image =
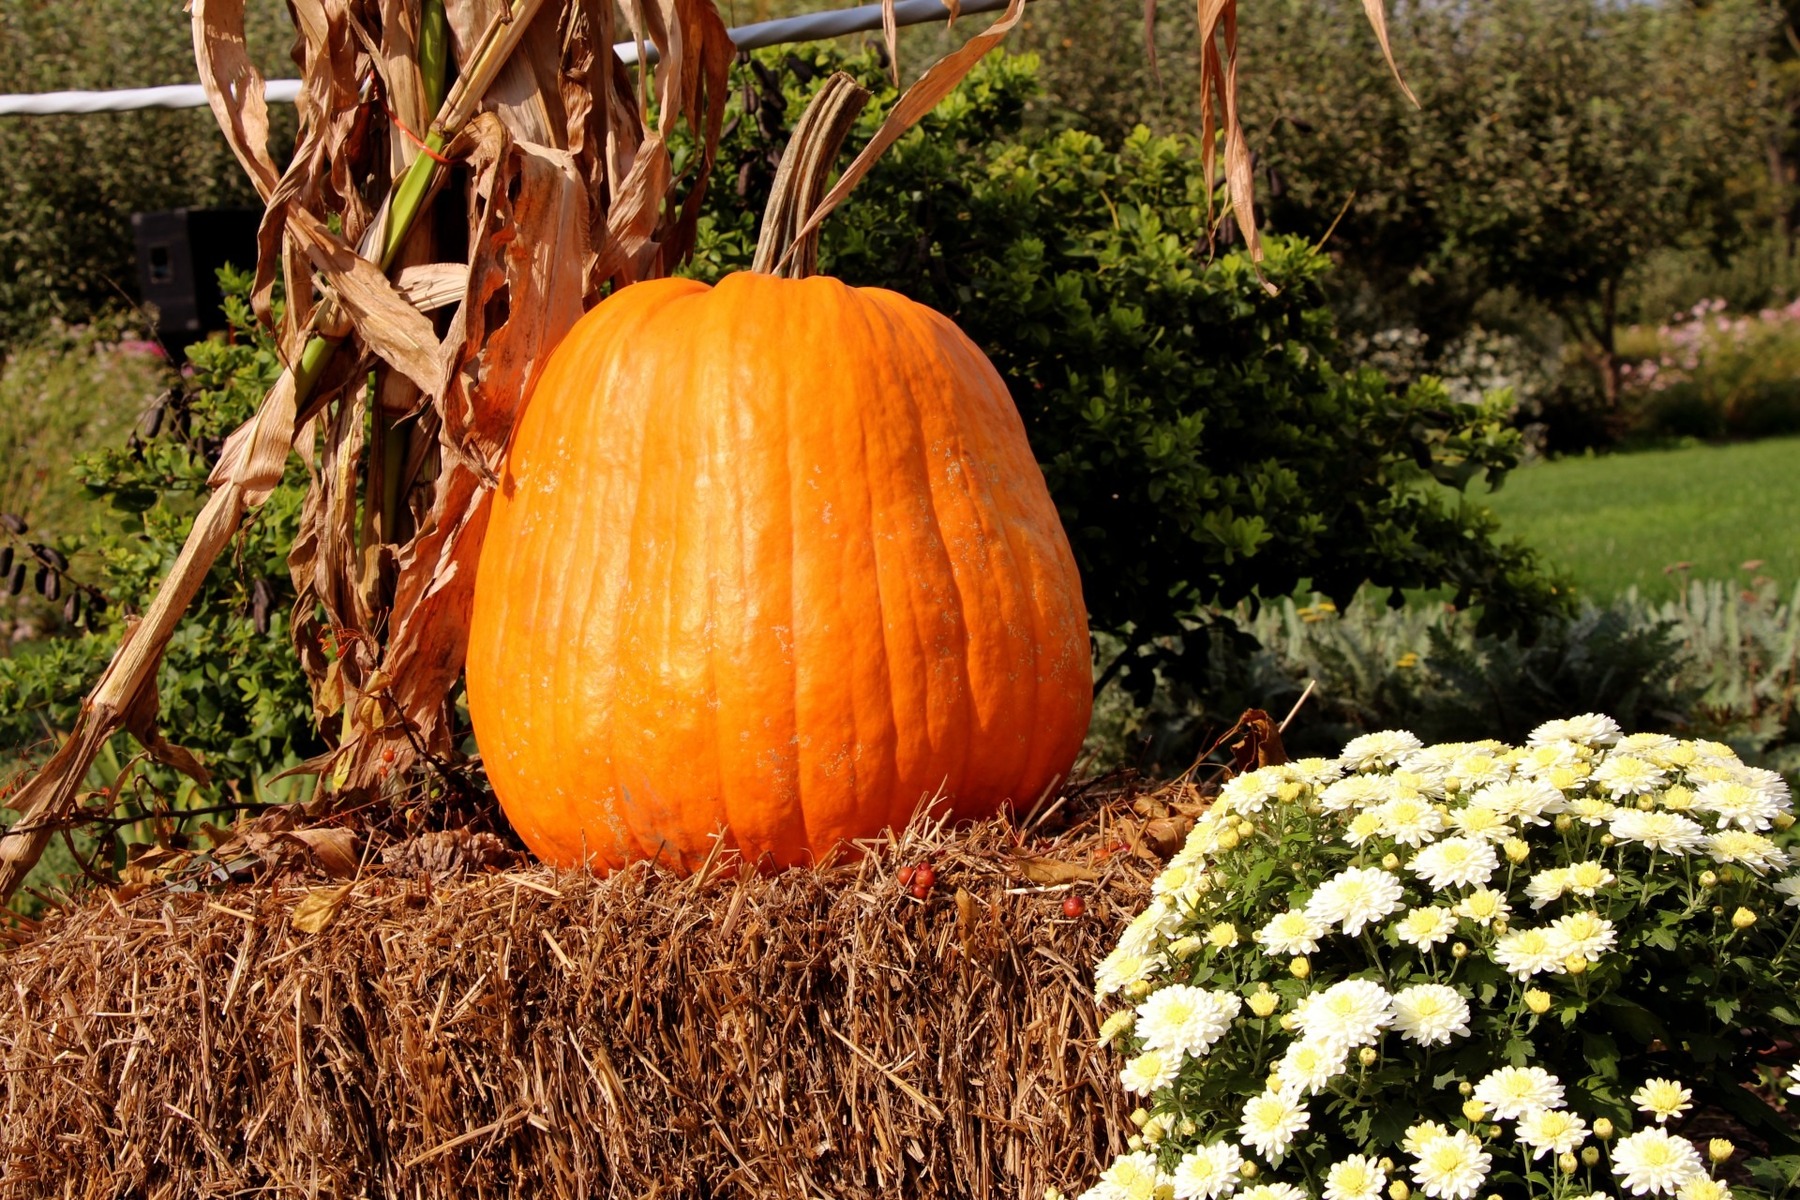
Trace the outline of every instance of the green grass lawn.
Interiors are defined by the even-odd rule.
[[[1603,602],[1635,584],[1646,597],[1673,597],[1679,576],[1664,569],[1685,562],[1693,578],[1749,578],[1742,568],[1747,561],[1763,560],[1756,571],[1790,586],[1800,580],[1800,437],[1725,446],[1705,446],[1553,461],[1517,470],[1487,502],[1500,515],[1504,534],[1518,537],[1537,548],[1551,566],[1569,576],[1588,598]]]

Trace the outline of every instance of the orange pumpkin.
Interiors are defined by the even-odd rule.
[[[516,830],[542,859],[607,869],[647,856],[682,870],[698,866],[721,836],[750,862],[778,868],[818,858],[840,842],[903,826],[923,802],[940,799],[955,816],[986,817],[1010,801],[1030,805],[1070,771],[1091,717],[1091,665],[1085,612],[1073,556],[1009,395],[987,358],[946,318],[893,292],[759,272],[730,275],[715,288],[684,279],[641,282],[618,291],[576,324],[548,361],[516,429],[493,505],[477,577],[467,676],[470,711],[491,782]],[[796,133],[795,182],[778,181],[757,260],[767,270],[817,193],[861,90],[836,77]],[[817,246],[803,237],[794,272],[808,274]]]

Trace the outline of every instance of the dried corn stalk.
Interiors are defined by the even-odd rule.
[[[248,511],[267,499],[295,450],[308,463],[312,485],[289,563],[298,591],[293,623],[296,651],[313,684],[317,719],[335,735],[335,749],[317,764],[331,795],[362,795],[449,748],[448,696],[462,669],[476,564],[492,485],[522,401],[557,340],[608,290],[668,273],[688,251],[723,120],[734,48],[711,0],[627,0],[621,19],[610,0],[290,0],[301,72],[297,150],[284,171],[270,157],[264,83],[244,48],[243,0],[191,0],[196,62],[221,129],[265,202],[252,304],[270,325],[278,277],[287,299],[276,333],[287,369],[253,418],[230,437],[210,480],[214,489],[172,571],[90,695],[68,740],[12,802],[24,815],[0,842],[0,896],[10,895],[75,809],[79,787],[102,744],[124,727],[155,757],[204,781],[204,767],[157,732],[155,676],[163,652],[201,581]],[[1202,0],[1204,152],[1211,161],[1213,125],[1223,128],[1226,175],[1235,218],[1256,251],[1249,153],[1235,105],[1236,0]],[[888,147],[957,84],[1022,17],[1025,0],[1013,0],[999,19],[915,82],[794,237],[804,241]],[[610,49],[624,37],[655,50],[657,66],[632,71]],[[675,178],[669,144],[680,131],[700,148],[685,178]],[[435,238],[446,227],[462,233],[450,258]],[[1380,0],[1364,0],[1386,52]]]

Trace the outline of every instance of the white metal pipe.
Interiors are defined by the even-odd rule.
[[[0,115],[47,115],[206,107],[205,90],[197,84],[98,91],[65,91],[30,94],[0,95]],[[876,3],[842,10],[830,10],[745,25],[728,31],[733,41],[741,50],[814,40],[881,28],[883,5]],[[941,0],[897,0],[894,6],[896,23],[903,26],[945,19],[949,10]],[[273,103],[295,101],[301,88],[298,80],[280,79],[267,81],[266,99]],[[1007,0],[964,0],[959,10],[966,14],[1004,9]],[[636,42],[623,42],[614,48],[626,64],[636,64],[638,51]],[[646,47],[654,58],[654,47]]]

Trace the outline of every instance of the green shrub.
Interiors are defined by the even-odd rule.
[[[67,616],[77,628],[71,635],[24,642],[0,666],[0,744],[17,752],[39,746],[70,726],[80,699],[104,667],[128,622],[134,619],[175,560],[206,493],[205,481],[225,436],[250,415],[281,369],[269,342],[254,325],[243,299],[249,279],[237,276],[228,305],[237,340],[202,342],[189,350],[191,368],[124,443],[80,456],[74,469],[90,500],[86,527],[33,530],[33,537],[67,559],[69,580],[93,589],[79,594]],[[281,486],[255,514],[212,570],[173,641],[157,679],[163,726],[175,741],[201,754],[221,795],[258,800],[271,776],[324,748],[312,721],[312,703],[288,636],[293,591],[285,563],[305,494],[306,471],[295,458]],[[160,769],[144,768],[160,792],[174,794],[176,779]],[[121,735],[121,762],[131,754]]]
[[[1264,272],[1279,291],[1269,295],[1244,254],[1207,255],[1209,193],[1192,140],[1134,131],[1117,149],[1081,132],[1041,133],[1021,128],[1036,76],[1035,58],[996,56],[884,158],[825,226],[821,268],[852,283],[893,288],[949,315],[992,358],[1014,397],[1074,547],[1094,628],[1121,636],[1131,684],[1146,696],[1154,667],[1198,669],[1199,656],[1172,652],[1187,613],[1288,593],[1305,583],[1346,603],[1359,587],[1446,587],[1498,629],[1525,623],[1551,601],[1527,551],[1498,543],[1492,518],[1442,485],[1499,480],[1516,461],[1520,444],[1499,406],[1455,404],[1432,379],[1397,394],[1374,371],[1346,369],[1321,287],[1328,260],[1303,240],[1271,238]],[[703,216],[694,273],[711,278],[746,264],[775,146],[837,55],[811,50],[755,63],[745,81],[758,109],[739,118],[723,149],[725,178],[738,177],[743,198],[719,188]],[[881,91],[860,129],[868,134],[893,92]],[[866,58],[846,64],[867,81],[877,73]]]

